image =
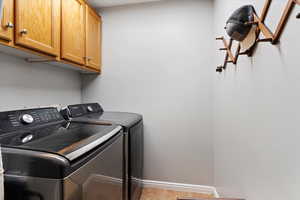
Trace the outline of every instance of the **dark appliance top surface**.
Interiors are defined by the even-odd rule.
[[[106,136],[107,134],[112,133],[111,137],[115,134],[121,130],[117,125],[106,126],[92,125],[77,123],[71,123],[68,128],[64,128],[62,124],[56,124],[48,126],[41,128],[33,129],[29,131],[18,132],[4,136],[0,137],[0,142],[2,146],[19,148],[23,149],[41,151],[57,154],[65,157],[70,160],[72,160],[80,156],[86,152],[77,152],[77,155],[72,155],[72,153],[77,151]],[[33,139],[28,142],[21,141],[26,137],[30,137]],[[109,137],[104,140],[101,140],[101,142],[105,142]]]
[[[84,104],[72,105],[68,106],[68,107],[72,121],[79,121],[77,122],[89,120],[94,121],[106,121],[115,123],[127,128],[129,128],[136,124],[143,119],[142,115],[134,113],[122,112],[117,112],[103,111],[102,107],[97,103],[93,103],[89,104]]]
[[[129,128],[136,124],[143,119],[142,115],[134,113],[120,112],[116,112],[104,111],[100,117],[99,115],[99,118],[100,120],[111,121],[115,123],[119,124],[128,128]]]

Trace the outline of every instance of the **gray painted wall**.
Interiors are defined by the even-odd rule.
[[[280,44],[275,46],[266,43],[260,44],[253,58],[241,57],[236,68],[230,66],[227,72],[220,75],[213,73],[215,67],[223,61],[223,54],[213,54],[213,47],[218,48],[220,43],[213,43],[213,37],[223,33],[224,23],[232,11],[246,2],[242,0],[215,0],[213,9],[213,1],[205,0],[174,0],[161,2],[103,9],[102,13],[104,20],[104,67],[103,76],[83,76],[82,101],[87,102],[99,101],[108,110],[129,111],[143,114],[145,119],[145,174],[147,179],[209,185],[215,185],[222,196],[244,197],[248,200],[282,199],[299,200],[300,171],[300,160],[297,155],[299,149],[298,118],[300,96],[297,92],[300,88],[300,72],[298,56],[299,52],[298,37],[300,33],[299,22],[294,15],[300,11],[299,6],[295,9],[284,33]],[[1,54],[0,92],[1,96],[0,110],[14,109],[23,106],[37,106],[42,105],[79,103],[81,99],[81,81],[78,73],[45,64],[29,64],[19,59]],[[284,1],[274,0],[267,23],[273,28],[277,24]],[[250,0],[246,3],[253,3],[260,11],[264,1]],[[215,18],[214,23],[215,35],[212,31],[212,12]]]
[[[267,43],[260,44],[253,58],[241,57],[236,68],[230,66],[227,72],[220,75],[214,74],[214,121],[215,181],[218,190],[222,195],[243,197],[249,200],[264,200],[268,199],[277,200],[287,199],[292,200],[300,199],[299,187],[300,183],[300,159],[298,155],[300,148],[299,144],[300,136],[299,132],[300,94],[300,68],[299,49],[300,21],[295,19],[296,13],[300,12],[300,7],[296,6],[279,45],[273,46]],[[233,10],[246,3],[253,3],[260,14],[264,1],[258,0],[215,0],[215,30],[216,36],[224,32],[223,28],[227,18]],[[274,30],[286,1],[274,0],[267,21],[270,26]],[[218,53],[216,57],[216,65],[221,63],[224,56]]]
[[[1,96],[0,103],[0,111],[14,109],[19,109],[23,107],[32,107],[59,104],[65,105],[71,103],[81,103],[81,81],[79,73],[46,64],[30,64],[21,59],[6,55],[0,53],[0,66],[1,70],[0,77],[0,92]]]
[[[212,31],[212,1],[206,0],[201,1],[197,0],[174,0],[159,2],[103,9],[101,13],[104,21],[103,28],[103,76],[99,77],[89,76],[83,76],[83,102],[90,102],[96,101],[101,103],[106,110],[129,111],[143,114],[145,122],[145,179],[168,181],[208,185],[213,185],[213,159],[211,125],[211,90],[211,77],[213,61],[212,52],[214,41]]]

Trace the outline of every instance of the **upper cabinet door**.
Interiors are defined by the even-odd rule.
[[[16,6],[15,10],[16,22],[16,44],[40,51],[51,55],[58,56],[60,52],[60,22],[61,4],[60,0],[15,0]]]
[[[101,65],[101,37],[102,39],[101,32],[101,19],[99,15],[92,9],[88,6],[86,6],[86,64],[87,66],[97,70],[100,71]]]
[[[80,0],[62,0],[62,52],[61,57],[66,60],[74,62],[78,64],[85,65],[85,5],[84,1]]]
[[[8,42],[13,40],[13,36],[14,22],[13,17],[14,19],[13,8],[13,0],[4,0],[3,9],[3,16],[1,21],[0,32],[0,39],[7,41],[9,41]]]

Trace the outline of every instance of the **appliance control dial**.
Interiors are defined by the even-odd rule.
[[[88,112],[93,112],[94,111],[92,107],[93,106],[88,106],[87,108]]]
[[[21,141],[23,144],[28,142],[32,140],[34,136],[31,134],[30,134],[26,136],[21,139]]]
[[[32,115],[28,114],[23,114],[20,119],[22,123],[26,124],[30,124],[34,122],[34,119]]]

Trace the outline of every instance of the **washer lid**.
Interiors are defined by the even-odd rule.
[[[45,151],[58,154],[63,156],[72,161],[78,158],[86,153],[91,150],[99,146],[105,142],[118,133],[119,133],[122,128],[119,126],[114,125],[108,126],[90,125],[78,123],[73,123],[66,129],[61,129],[57,133],[25,144],[20,146],[22,148],[27,148],[31,150]]]
[[[1,138],[0,141],[3,146],[24,149],[28,150],[39,151],[57,154],[67,158],[70,162],[78,158],[89,151],[99,146],[121,131],[122,127],[117,125],[110,125],[106,126],[96,125],[92,125],[80,123],[71,123],[68,128],[64,128],[64,127],[60,125],[38,128],[33,130],[14,133]]]

